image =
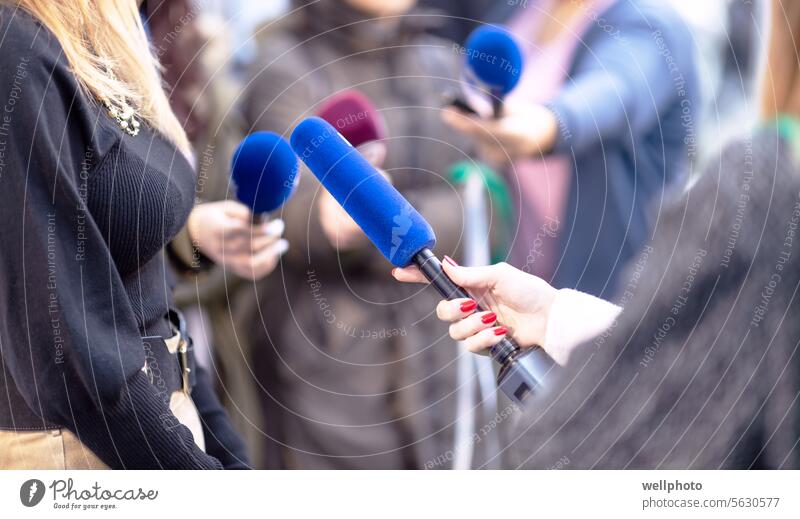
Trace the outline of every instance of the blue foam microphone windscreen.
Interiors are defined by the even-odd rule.
[[[237,198],[244,204],[250,207],[255,215],[271,212],[281,206],[295,191],[299,182],[299,165],[297,157],[288,142],[280,136],[271,132],[255,132],[244,138],[235,151],[232,158],[231,174],[235,187]]]
[[[494,95],[502,98],[513,90],[520,79],[523,67],[523,55],[519,46],[507,29],[486,25],[478,28],[471,33],[465,44],[466,65],[474,78],[482,86],[487,89]]]
[[[329,123],[318,117],[310,117],[301,122],[291,135],[291,147],[323,185],[361,228],[372,242],[392,264],[401,268],[411,264],[413,256],[424,249],[435,247],[435,235],[430,225],[398,191]]]

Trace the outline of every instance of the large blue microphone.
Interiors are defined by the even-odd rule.
[[[301,122],[291,135],[291,145],[297,154],[331,194],[360,227],[390,263],[401,268],[410,265],[415,254],[421,250],[435,246],[435,236],[432,228],[416,210],[331,124],[318,117],[311,117]]]
[[[399,267],[415,264],[442,296],[447,299],[472,298],[469,294],[450,280],[444,272],[441,263],[431,250],[435,244],[435,235],[430,225],[392,185],[353,147],[326,121],[316,116],[304,120],[297,126],[291,136],[291,146],[299,157],[391,263]],[[498,386],[513,402],[522,405],[533,393],[543,391],[545,378],[555,365],[542,349],[537,347],[524,351],[510,338],[506,337],[491,349],[492,356],[501,366],[498,378]]]
[[[507,29],[495,26],[484,25],[474,30],[470,35],[465,43],[466,65],[469,77],[491,94],[495,117],[499,117],[502,111],[503,100],[516,86],[520,80],[523,68],[523,54],[519,46]]]
[[[260,221],[264,215],[280,207],[289,199],[296,189],[299,182],[299,163],[295,154],[288,142],[281,136],[271,132],[255,132],[244,138],[235,151],[232,158],[231,175],[235,188],[236,195],[239,201],[252,209],[254,222]]]

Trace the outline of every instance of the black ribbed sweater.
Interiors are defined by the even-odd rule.
[[[191,166],[174,146],[144,125],[135,138],[123,132],[100,104],[83,94],[55,37],[29,15],[12,7],[0,7],[0,150],[0,236],[3,246],[0,256],[0,281],[4,293],[0,303],[0,395],[20,394],[30,409],[11,409],[11,422],[0,427],[15,428],[14,418],[32,412],[41,422],[69,428],[111,468],[204,468],[243,467],[248,463],[243,449],[202,370],[193,396],[202,417],[209,455],[198,450],[187,427],[175,427],[168,408],[140,370],[144,363],[142,335],[170,335],[165,316],[171,300],[172,287],[163,248],[184,224],[193,204],[195,178]]]

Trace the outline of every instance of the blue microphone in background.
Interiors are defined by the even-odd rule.
[[[443,271],[441,263],[431,250],[435,245],[435,235],[430,225],[402,195],[353,147],[326,121],[316,116],[304,120],[297,126],[291,136],[291,145],[295,152],[322,184],[361,228],[372,242],[393,265],[400,267],[415,264],[445,299],[470,298],[466,291],[452,282]],[[543,381],[555,364],[540,348],[533,348],[523,352],[511,338],[506,337],[491,349],[492,357],[502,366],[497,379],[499,387],[514,402],[521,405],[528,397],[544,388]]]
[[[282,206],[293,194],[299,184],[299,163],[295,154],[288,142],[281,136],[271,132],[255,132],[244,138],[235,151],[232,158],[231,174],[238,200],[252,209],[254,224],[263,220],[264,215]]]
[[[465,43],[466,67],[468,77],[490,93],[495,118],[499,118],[502,112],[503,100],[516,86],[520,80],[523,68],[523,54],[518,44],[507,29],[494,26],[485,25],[474,30],[470,35]]]

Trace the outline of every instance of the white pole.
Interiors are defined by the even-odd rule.
[[[453,463],[453,470],[471,469],[475,445],[476,418],[475,411],[478,406],[475,397],[477,392],[476,383],[478,381],[485,416],[493,417],[497,412],[496,388],[491,358],[471,354],[460,342],[457,363],[457,415],[455,427],[455,443]],[[464,208],[464,261],[467,266],[489,265],[490,261],[490,243],[486,191],[482,175],[477,170],[468,174],[463,190]],[[486,446],[488,459],[494,459],[501,448],[495,433],[481,439],[481,444]]]

